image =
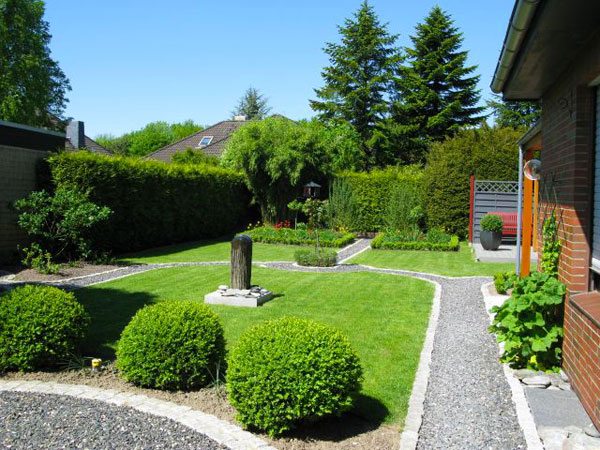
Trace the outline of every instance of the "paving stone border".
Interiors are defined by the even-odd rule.
[[[0,391],[38,393],[60,395],[84,399],[90,399],[132,409],[157,416],[167,418],[186,426],[233,450],[277,450],[251,433],[243,430],[237,426],[221,420],[211,415],[192,409],[188,407],[138,394],[126,393],[108,389],[102,389],[81,385],[75,385],[36,381],[6,381],[0,380]]]

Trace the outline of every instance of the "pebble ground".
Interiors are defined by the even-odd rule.
[[[0,392],[0,447],[14,449],[57,449],[61,448],[76,449],[190,449],[221,450],[226,448],[202,434],[171,420],[140,412],[129,408],[113,406],[102,402],[48,394],[11,392]]]

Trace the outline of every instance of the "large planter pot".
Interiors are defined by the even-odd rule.
[[[480,235],[480,240],[482,247],[486,250],[490,250],[494,251],[498,249],[501,244],[502,240],[502,232],[496,232],[481,230]]]

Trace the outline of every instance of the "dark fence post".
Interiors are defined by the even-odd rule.
[[[249,235],[238,235],[231,241],[231,289],[250,289],[251,285],[252,241]]]
[[[472,243],[473,241],[474,213],[474,209],[475,187],[475,176],[471,174],[470,179],[470,203],[469,226],[469,242]]]

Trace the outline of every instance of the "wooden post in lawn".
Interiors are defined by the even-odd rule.
[[[231,241],[231,289],[250,289],[251,285],[252,242],[251,236],[245,235],[238,235]]]

